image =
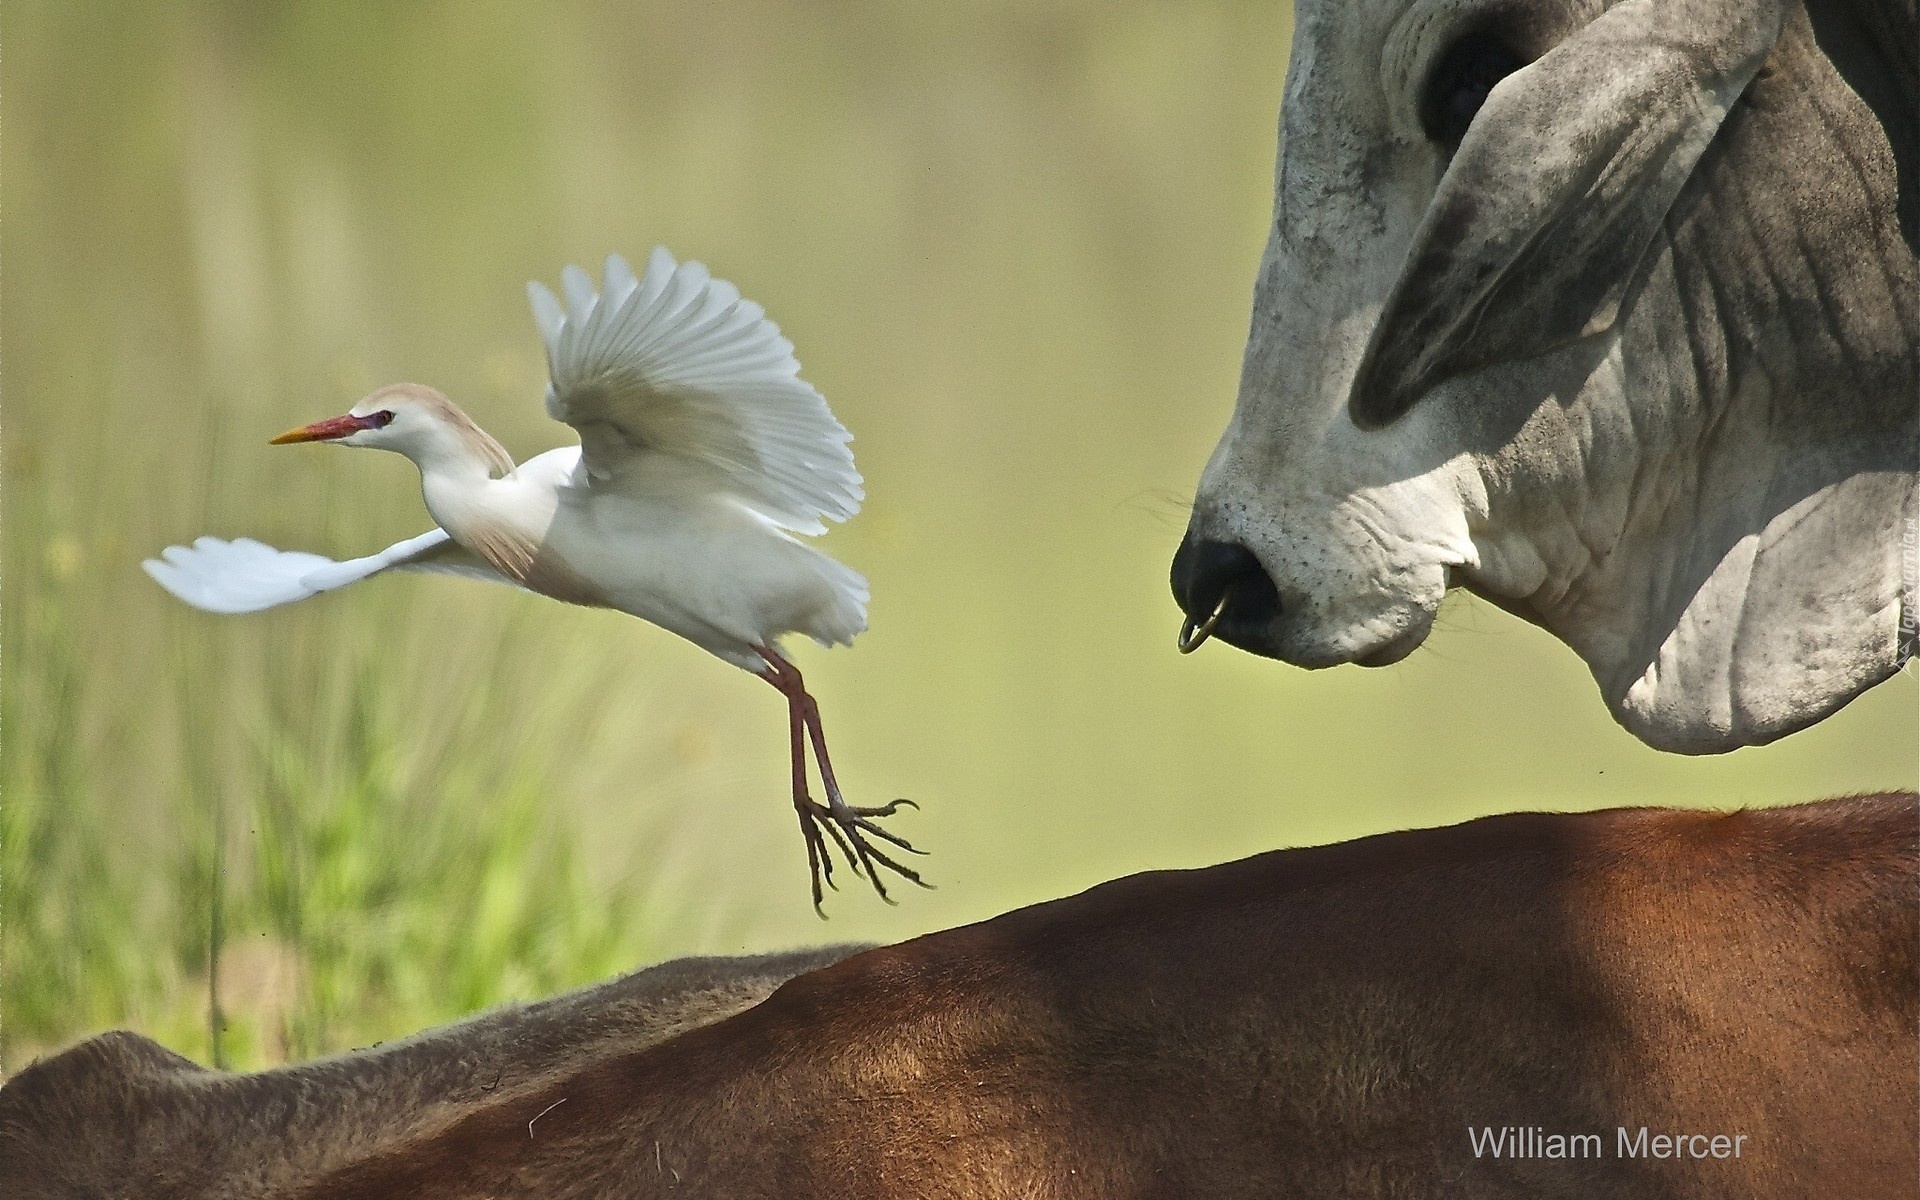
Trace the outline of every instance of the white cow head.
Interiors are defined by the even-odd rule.
[[[1915,256],[1914,0],[1828,0],[1815,12],[1778,0],[1299,0],[1278,163],[1274,225],[1260,271],[1236,411],[1205,472],[1173,581],[1182,608],[1234,645],[1303,666],[1392,663],[1422,642],[1446,588],[1459,584],[1549,629],[1588,661],[1617,720],[1657,748],[1707,753],[1770,740],[1820,719],[1895,670],[1909,650],[1913,596],[1901,564],[1920,454],[1920,275]]]

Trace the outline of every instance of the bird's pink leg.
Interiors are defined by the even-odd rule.
[[[809,872],[815,908],[822,916],[822,880],[831,887],[833,864],[816,824],[807,785],[806,758],[806,741],[803,715],[798,701],[782,687],[788,699],[793,800],[798,815],[809,860]]]
[[[897,800],[877,808],[856,808],[845,801],[833,772],[817,702],[806,690],[799,670],[771,647],[756,647],[756,651],[768,665],[771,674],[762,676],[787,699],[789,708],[794,800],[806,841],[816,910],[822,902],[822,882],[832,887],[832,861],[820,832],[830,835],[856,873],[864,873],[881,898],[892,902],[877,873],[876,863],[923,887],[929,887],[916,872],[893,860],[866,839],[869,834],[911,853],[919,853],[908,842],[875,824],[876,819],[893,815],[901,805],[916,807],[910,800]],[[810,741],[828,801],[823,807],[807,794],[805,748]]]

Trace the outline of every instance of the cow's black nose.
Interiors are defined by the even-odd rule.
[[[1238,543],[1194,539],[1190,532],[1177,550],[1172,563],[1171,584],[1176,601],[1188,617],[1188,625],[1182,636],[1183,648],[1192,648],[1209,633],[1229,642],[1239,644],[1234,633],[1264,627],[1281,609],[1276,587],[1252,552]]]

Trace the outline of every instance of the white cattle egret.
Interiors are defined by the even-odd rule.
[[[911,852],[913,846],[874,823],[910,800],[867,809],[847,804],[835,779],[816,702],[778,644],[783,634],[801,633],[826,646],[848,643],[866,628],[867,580],[796,538],[855,515],[864,495],[848,444],[852,438],[800,373],[791,345],[757,305],[695,261],[683,264],[656,248],[641,279],[619,256],[608,257],[600,294],[585,271],[569,266],[563,274],[564,305],[538,282],[527,287],[550,367],[546,411],[578,432],[581,445],[552,449],[519,465],[441,392],[413,383],[376,390],[345,414],[281,434],[272,443],[321,442],[398,451],[420,468],[424,501],[438,527],[372,555],[344,562],[243,540],[200,539],[144,562],[146,571],[177,598],[209,612],[250,612],[313,596],[388,570],[443,572],[511,584],[570,603],[616,609],[653,623],[770,682],[788,703],[793,801],[805,839],[816,909],[834,869],[822,830],[885,899],[877,865],[928,886],[868,840],[868,834]],[[823,806],[808,794],[807,746],[811,746],[827,800]]]

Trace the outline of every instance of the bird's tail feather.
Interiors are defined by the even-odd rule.
[[[867,628],[867,610],[870,598],[870,587],[864,575],[841,563],[823,555],[823,575],[831,588],[833,600],[810,635],[823,647],[850,645],[854,637]]]

